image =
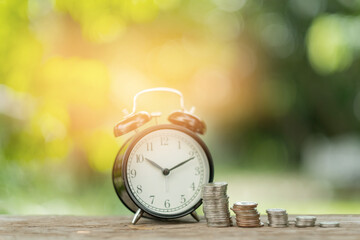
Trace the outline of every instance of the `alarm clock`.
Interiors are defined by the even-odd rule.
[[[195,211],[202,203],[201,191],[202,185],[213,181],[214,171],[212,158],[208,148],[198,134],[205,134],[206,124],[191,112],[185,110],[183,96],[180,91],[169,88],[152,88],[140,92],[135,95],[133,102],[133,111],[114,126],[114,135],[118,137],[134,131],[132,136],[127,139],[121,147],[115,159],[112,176],[113,184],[116,193],[124,205],[135,214],[131,224],[136,224],[142,216],[161,220],[178,218],[190,214],[195,220],[200,221]],[[152,92],[168,92],[176,94],[180,97],[180,109],[173,112],[168,116],[169,124],[158,124],[156,119],[161,113],[149,113],[145,111],[136,112],[136,101],[140,95]],[[140,126],[143,130],[139,131]]]

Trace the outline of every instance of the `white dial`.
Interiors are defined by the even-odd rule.
[[[138,202],[149,211],[164,215],[174,215],[183,213],[196,205],[201,198],[201,186],[209,181],[209,164],[206,153],[199,143],[189,135],[177,130],[169,129],[159,129],[146,135],[137,142],[129,155],[126,170],[126,176],[130,190]]]

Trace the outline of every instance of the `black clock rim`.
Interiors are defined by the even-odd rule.
[[[209,178],[208,182],[212,182],[214,177],[214,167],[212,157],[208,148],[202,139],[198,135],[191,131],[183,127],[175,125],[167,124],[162,124],[160,125],[152,126],[138,133],[132,138],[130,143],[123,157],[123,163],[122,174],[125,187],[128,194],[137,207],[141,209],[146,213],[153,217],[165,219],[173,219],[182,217],[187,215],[195,211],[202,203],[202,198],[192,207],[186,211],[178,214],[160,214],[153,211],[149,210],[139,202],[133,194],[129,186],[127,178],[127,166],[128,158],[132,150],[137,142],[142,138],[148,134],[157,130],[166,129],[170,129],[177,130],[184,133],[188,135],[197,141],[203,149],[205,153],[208,160],[210,173],[209,174]]]

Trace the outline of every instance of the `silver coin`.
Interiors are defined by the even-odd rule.
[[[216,186],[214,187],[221,186],[226,186],[229,184],[226,182],[214,182],[210,183],[204,184],[204,186]]]
[[[207,218],[208,222],[220,222],[229,221],[229,216],[225,217],[227,216],[223,217],[211,218]]]
[[[271,224],[288,224],[288,221],[287,220],[281,221],[270,221],[272,220],[268,221],[270,225]]]
[[[224,220],[220,221],[207,221],[207,224],[214,224],[212,225],[219,224],[224,225],[225,224],[229,225],[230,223],[230,221],[228,220]]]
[[[288,222],[278,222],[276,223],[272,222],[268,222],[269,225],[288,225]]]
[[[224,217],[229,217],[230,215],[229,213],[224,211],[225,212],[207,212],[203,215],[206,217],[221,217],[226,216]]]
[[[206,196],[210,197],[221,196],[221,197],[226,196],[226,191],[224,192],[216,192],[213,191],[209,192],[202,192],[201,194],[206,197]]]
[[[227,205],[228,207],[229,203],[228,205],[228,200],[212,201],[208,201],[203,199],[203,205]]]
[[[250,201],[242,201],[234,203],[233,208],[256,208],[258,204],[258,203]]]
[[[214,199],[212,200],[223,199],[228,199],[226,195],[222,194],[203,194],[202,197],[204,199],[210,200]]]
[[[225,213],[230,214],[230,213],[227,208],[203,208],[204,213],[214,213],[212,214]]]
[[[222,198],[218,197],[220,198],[203,198],[203,203],[208,204],[213,204],[211,203],[215,204],[224,203],[228,204],[228,198],[220,197]]]
[[[210,201],[208,202],[215,201],[226,201],[229,199],[222,196],[202,196],[203,201]]]
[[[224,207],[228,208],[228,203],[224,202],[216,203],[211,203],[203,202],[203,207]]]
[[[319,225],[320,227],[327,228],[340,227],[340,223],[338,222],[320,222]]]
[[[241,209],[231,208],[234,212],[245,213],[259,212],[256,210],[258,209]]]
[[[259,214],[259,212],[255,210],[247,211],[241,211],[235,210],[231,208],[232,211],[236,214],[242,215],[251,214]]]
[[[203,187],[202,190],[202,192],[215,192],[224,193],[228,190],[227,189],[226,187],[217,188]]]
[[[288,216],[286,215],[279,217],[268,216],[268,219],[274,219],[276,221],[277,220],[288,219]]]
[[[276,215],[281,214],[279,215],[286,214],[286,210],[285,209],[277,208],[271,208],[273,209],[268,209],[265,211],[269,214]]]
[[[229,223],[219,223],[221,224],[217,223],[208,223],[207,226],[210,227],[219,227],[217,228],[222,227],[229,227],[232,225]]]
[[[222,188],[224,189],[209,189],[211,188],[205,189],[205,187],[202,191],[203,194],[208,193],[226,194],[227,190],[228,189]]]
[[[298,220],[295,224],[295,226],[299,227],[300,226],[312,226],[310,227],[315,226],[315,222],[298,222]]]
[[[316,221],[317,218],[314,216],[297,216],[296,219],[298,221]]]
[[[205,190],[219,190],[219,191],[227,189],[227,185],[222,185],[210,183],[210,184],[203,185],[202,189]]]
[[[315,227],[315,225],[301,225],[295,224],[295,226],[300,228],[311,227]]]
[[[225,204],[227,204],[228,206],[229,203],[227,198],[212,199],[208,199],[206,198],[204,199],[203,200],[203,204],[210,205]]]
[[[203,214],[208,217],[224,216],[230,216],[230,213],[225,211],[221,212],[220,211],[216,212],[207,212]]]
[[[206,212],[229,212],[228,208],[226,207],[203,207],[203,210]]]
[[[271,223],[279,223],[286,222],[287,224],[288,220],[289,219],[279,219],[275,220],[273,219],[269,219],[267,220]]]
[[[226,195],[226,191],[224,192],[216,192],[212,191],[210,192],[202,192],[201,195],[205,197],[210,197],[208,198],[213,197],[219,197],[228,196]]]
[[[207,226],[210,227],[229,227],[232,225],[229,223],[208,223]]]
[[[225,210],[226,211],[218,211],[214,212],[216,211],[210,212],[208,211],[204,213],[206,217],[207,215],[208,217],[213,216],[230,216],[230,213],[229,212]]]
[[[208,212],[204,213],[204,216],[209,218],[214,217],[219,217],[228,216],[229,218],[230,214],[228,212],[224,211],[225,212]]]
[[[205,192],[207,193],[202,193],[202,196],[206,198],[216,198],[220,197],[223,198],[228,196],[224,193],[220,193],[210,192],[212,193]]]
[[[203,193],[202,196],[203,199],[210,199],[208,200],[215,199],[227,199],[228,196],[226,194],[220,193],[222,194],[212,193]]]
[[[299,224],[306,224],[304,225],[309,224],[315,224],[315,221],[297,221],[294,223]]]
[[[219,221],[211,220],[207,221],[208,224],[222,224],[226,223],[229,224],[230,223],[229,219],[224,219],[222,220],[217,220]]]
[[[277,219],[282,218],[286,218],[289,216],[287,214],[281,215],[272,215],[268,214],[268,218]]]
[[[227,206],[203,206],[203,210],[208,211],[220,211],[227,210],[225,211],[229,212],[229,210]]]
[[[288,222],[288,219],[286,218],[281,219],[277,219],[269,218],[271,219],[267,219],[271,222]]]
[[[228,206],[228,204],[224,203],[226,204],[209,204],[205,203],[204,205],[203,203],[203,208],[211,208],[209,209],[216,208],[224,208],[229,209]]]
[[[269,227],[278,228],[283,228],[288,227],[288,224],[268,224]]]

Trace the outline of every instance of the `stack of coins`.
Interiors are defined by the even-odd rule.
[[[325,228],[329,228],[340,227],[340,223],[338,222],[321,222],[320,221],[319,226]]]
[[[242,201],[242,202],[235,202],[232,209],[236,215],[236,220],[237,226],[242,227],[260,227],[264,225],[260,220],[260,215],[256,208],[258,204],[255,202]]]
[[[221,182],[216,182],[214,183],[209,183],[204,185],[202,194],[203,200],[203,209],[205,217],[207,221],[207,225],[210,227],[227,227],[231,226],[231,219],[230,217],[228,197],[226,193],[227,189],[227,183]]]
[[[296,221],[295,226],[298,227],[313,227],[315,226],[316,218],[317,217],[311,216],[298,216],[297,218],[296,216]]]
[[[268,224],[270,227],[274,227],[278,228],[283,227],[288,227],[288,215],[285,209],[281,209],[275,208],[273,209],[267,209],[266,211],[268,215]]]

